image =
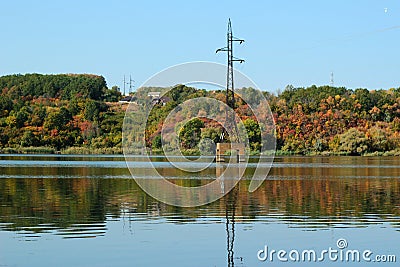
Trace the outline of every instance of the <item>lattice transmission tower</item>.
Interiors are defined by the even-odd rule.
[[[229,18],[228,22],[227,41],[227,46],[216,50],[216,53],[221,52],[227,52],[227,74],[226,97],[226,103],[231,110],[227,109],[226,112],[226,123],[225,128],[222,135],[221,141],[225,140],[228,135],[228,131],[230,131],[234,134],[230,138],[231,143],[235,142],[240,143],[240,137],[235,118],[235,114],[233,111],[235,108],[234,78],[234,70],[233,66],[234,62],[244,63],[244,59],[240,59],[233,56],[233,43],[238,41],[240,45],[245,40],[234,37],[232,31],[231,21]]]

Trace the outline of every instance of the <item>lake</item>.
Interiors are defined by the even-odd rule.
[[[0,266],[243,266],[363,266],[367,265],[396,266],[400,260],[400,160],[395,157],[276,157],[268,177],[254,193],[248,193],[251,168],[245,173],[244,177],[232,191],[222,199],[206,205],[194,208],[182,208],[163,204],[144,193],[131,176],[123,156],[31,155],[0,155]],[[193,186],[210,182],[221,165],[214,163],[206,170],[198,174],[176,170],[164,157],[153,156],[153,165],[171,182],[187,186]],[[140,179],[155,179],[146,175],[148,167],[140,156],[129,161],[142,170]]]

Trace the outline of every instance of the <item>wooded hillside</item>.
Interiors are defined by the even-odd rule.
[[[127,104],[118,103],[122,96],[117,87],[108,88],[103,76],[84,74],[63,74],[53,75],[27,74],[25,75],[11,75],[0,77],[0,148],[3,152],[34,151],[36,146],[42,148],[37,152],[51,152],[58,151],[83,153],[88,151],[106,153],[121,153],[122,126]],[[276,132],[260,132],[254,118],[243,101],[237,101],[236,113],[242,118],[249,136],[251,148],[255,154],[263,145],[260,140],[262,134],[271,134],[276,136],[278,153],[321,154],[331,153],[357,155],[370,154],[400,154],[400,88],[393,88],[386,90],[348,89],[343,87],[313,86],[306,88],[296,88],[288,85],[285,90],[277,95],[264,92],[273,114],[276,127]],[[209,91],[177,85],[163,99],[154,102],[147,94],[153,90],[162,91],[162,88],[140,88],[134,98],[137,103],[138,111],[149,105],[155,105],[147,123],[146,134],[146,145],[158,151],[162,143],[160,130],[168,113],[180,103],[196,97],[209,97],[225,101],[224,91]],[[179,130],[182,148],[194,154],[198,153],[198,145],[202,146],[201,139],[208,138],[216,142],[220,141],[221,127],[213,121],[204,119],[200,122],[192,122]],[[204,112],[199,106],[191,110],[201,117]],[[145,123],[138,112],[135,124]],[[246,88],[250,93],[252,89]]]

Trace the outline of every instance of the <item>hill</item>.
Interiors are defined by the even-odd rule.
[[[122,97],[117,87],[108,88],[104,77],[90,74],[59,74],[55,75],[27,74],[25,75],[11,75],[0,77],[0,150],[4,152],[53,152],[57,151],[83,153],[121,153],[121,132],[127,104],[117,102]],[[256,122],[246,103],[237,100],[236,113],[244,120],[247,132],[250,138],[250,146],[255,154],[263,144],[259,141],[262,134],[274,136],[277,141],[278,153],[316,154],[377,155],[400,155],[400,88],[394,88],[386,90],[349,89],[342,87],[320,86],[311,86],[307,88],[296,88],[288,86],[283,92],[277,95],[264,92],[272,111],[276,127],[276,131],[260,132]],[[145,136],[147,146],[159,151],[162,142],[160,131],[169,112],[186,100],[198,97],[209,97],[224,101],[224,91],[210,91],[177,85],[161,100],[154,102],[147,94],[155,90],[162,91],[166,88],[140,88],[134,98],[138,103],[134,126],[138,129],[145,123],[140,111],[154,105],[148,121]],[[222,126],[212,120],[201,119],[177,130],[181,139],[179,144],[187,153],[198,154],[198,147],[202,139],[208,138],[218,143]],[[195,106],[186,112],[202,117],[204,109],[199,106]],[[137,142],[138,136],[129,141]],[[244,90],[251,92],[251,87]]]
[[[5,152],[30,151],[22,148],[30,147],[32,151],[56,151],[72,147],[82,147],[89,146],[97,148],[117,147],[121,140],[120,136],[124,112],[107,102],[111,101],[117,102],[122,96],[116,87],[108,89],[104,77],[90,74],[62,74],[52,75],[32,74],[0,76],[0,146]],[[31,147],[40,147],[40,149],[32,149]]]

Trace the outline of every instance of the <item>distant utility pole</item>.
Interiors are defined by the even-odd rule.
[[[123,77],[123,96],[125,96],[126,89],[126,85],[125,74]]]
[[[234,72],[233,63],[236,61],[243,64],[244,60],[240,59],[233,56],[233,42],[239,42],[239,45],[245,41],[242,39],[240,39],[233,36],[232,31],[231,21],[229,18],[228,22],[227,41],[227,46],[216,50],[216,53],[221,52],[227,52],[227,75],[226,98],[226,103],[233,111],[235,107],[234,86]],[[231,111],[230,113],[228,109],[226,111],[226,129],[232,130],[236,136],[231,136],[231,142],[236,141],[234,142],[240,143],[239,133],[235,119],[235,113]],[[225,130],[221,139],[225,138],[225,134],[227,137],[227,130]]]
[[[330,79],[330,86],[332,86],[333,88],[334,84],[334,74],[335,73],[331,72]]]
[[[129,78],[129,82],[127,81],[126,80],[125,74],[123,77],[123,94],[125,97],[126,93],[126,85],[129,85],[128,95],[131,91],[132,93],[132,88],[134,87],[133,83],[135,82],[132,78],[130,74]]]
[[[132,88],[134,87],[133,83],[135,82],[132,78],[130,74],[129,83],[129,90],[128,94],[129,94],[133,91]]]

